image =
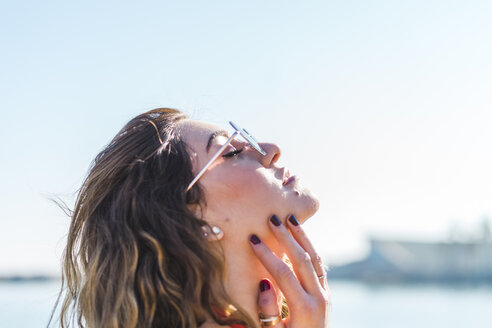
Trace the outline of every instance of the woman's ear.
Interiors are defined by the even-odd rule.
[[[216,225],[212,224],[209,224],[202,226],[202,233],[205,238],[210,242],[217,241],[222,239],[224,235],[224,233],[222,229]],[[189,210],[193,212],[196,217],[208,221],[208,220],[202,218],[202,208],[201,206],[197,204],[192,204],[194,205],[188,205]]]
[[[202,207],[198,204],[188,204],[187,206],[190,211],[194,213],[194,214],[197,218],[201,218],[202,213],[201,208]]]

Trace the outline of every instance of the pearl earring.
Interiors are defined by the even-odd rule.
[[[209,238],[210,234],[209,235],[209,230],[204,227],[204,229],[203,236],[209,239],[210,240],[218,240],[222,239],[223,235],[223,231],[217,226],[213,225],[215,226],[211,226],[211,229],[210,229],[213,235],[213,239],[212,237]]]

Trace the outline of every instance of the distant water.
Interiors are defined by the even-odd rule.
[[[39,328],[46,327],[53,306],[56,300],[60,285],[60,281],[55,280],[53,281],[27,282],[0,282],[0,327],[5,328],[15,328],[19,327],[26,328]]]
[[[351,282],[334,281],[330,283],[333,303],[332,316],[332,328],[383,328],[387,327],[410,328],[460,328],[465,327],[482,328],[492,328],[492,287],[462,287],[423,285],[377,286]],[[51,309],[56,299],[59,286],[59,281],[50,281],[46,282],[0,282],[0,327],[4,328],[35,328],[46,327]]]
[[[371,285],[358,283],[337,281],[330,284],[333,304],[332,313],[332,328],[383,328],[387,327],[410,328],[462,328],[466,327],[481,328],[492,328],[492,286],[475,287],[434,285]]]

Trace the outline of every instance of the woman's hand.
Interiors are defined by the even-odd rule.
[[[249,238],[256,255],[273,277],[286,298],[289,309],[289,316],[283,320],[280,320],[280,311],[278,307],[276,294],[270,282],[265,279],[260,282],[260,290],[258,303],[261,312],[259,316],[263,327],[278,328],[282,327],[295,328],[329,328],[330,295],[321,258],[316,252],[296,218],[291,214],[286,221],[288,227],[282,224],[275,215],[270,218],[269,225],[275,236],[284,247],[291,262],[295,273],[283,261],[273,254],[267,246],[254,234]]]

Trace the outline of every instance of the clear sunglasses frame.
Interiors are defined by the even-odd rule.
[[[208,169],[210,166],[224,150],[234,139],[237,135],[241,135],[254,149],[264,156],[267,154],[260,146],[257,140],[246,130],[241,128],[232,122],[229,122],[232,127],[236,130],[233,133],[224,144],[220,148],[211,158],[205,165],[202,169],[195,177],[187,187],[186,191],[189,191],[193,186]]]

